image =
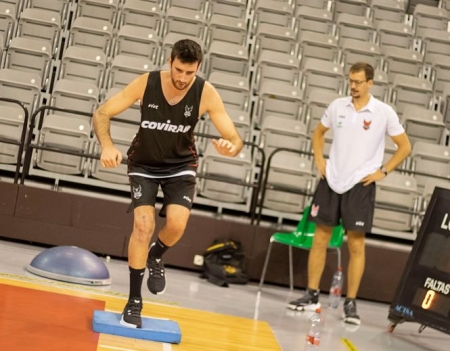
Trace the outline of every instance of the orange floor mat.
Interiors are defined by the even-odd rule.
[[[97,350],[99,334],[92,331],[92,320],[94,309],[104,310],[104,301],[83,298],[13,286],[0,284],[0,350],[17,351],[45,351],[93,351]]]

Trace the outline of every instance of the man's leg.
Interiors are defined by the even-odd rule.
[[[360,324],[360,318],[356,310],[356,297],[364,271],[365,265],[365,233],[354,231],[347,231],[348,241],[348,245],[350,257],[348,267],[347,292],[346,299],[344,303],[344,321],[351,324]]]
[[[133,230],[130,239],[128,249],[128,260],[130,267],[137,269],[145,268],[149,244],[155,228],[155,208],[152,206],[140,206],[134,209],[134,219]]]
[[[172,204],[167,206],[166,218],[166,222],[162,229],[158,232],[158,240],[154,243],[152,245],[148,255],[147,264],[149,271],[149,277],[147,282],[148,288],[153,294],[160,294],[164,293],[166,285],[165,280],[165,272],[162,257],[165,252],[179,241],[184,233],[190,214],[190,209],[180,205]]]
[[[315,290],[319,290],[320,281],[324,268],[326,260],[327,248],[329,242],[331,237],[332,231],[332,227],[320,225],[316,225],[316,228],[311,249],[309,253],[308,262],[308,288]]]
[[[134,208],[134,219],[133,230],[130,239],[128,249],[128,259],[130,275],[130,284],[129,299],[122,316],[121,324],[131,327],[141,328],[141,319],[140,315],[142,308],[142,300],[141,289],[145,270],[149,244],[155,228],[155,211],[154,207],[145,205]]]
[[[347,298],[355,299],[357,295],[362,277],[364,272],[365,264],[365,234],[360,232],[348,231],[347,234],[348,245],[350,257],[349,258],[348,271],[347,294]]]
[[[344,304],[344,322],[359,325],[361,320],[357,312],[356,299],[365,266],[365,233],[370,232],[372,227],[375,201],[376,189],[375,183],[365,186],[361,183],[357,183],[352,189],[342,195],[342,218],[343,224],[346,229],[347,235],[349,253],[349,257],[347,285],[347,295]]]
[[[340,196],[331,189],[325,179],[321,179],[316,189],[311,206],[311,210],[309,214],[308,220],[315,222],[316,226],[314,237],[308,260],[308,287],[304,295],[300,298],[288,304],[288,308],[296,310],[314,310],[320,306],[319,299],[319,287],[321,278],[325,264],[327,247],[332,233],[332,228],[339,223],[340,217]]]
[[[332,227],[317,224],[311,249],[309,253],[308,262],[308,287],[304,295],[300,298],[289,303],[288,306],[291,309],[303,311],[304,310],[314,310],[321,306],[318,300],[320,291],[319,288],[321,278],[324,268],[326,260],[327,247],[332,234]]]
[[[180,240],[184,233],[190,214],[190,210],[184,206],[173,204],[167,206],[167,216],[165,225],[161,229],[158,234],[158,238],[162,240],[164,244],[170,247],[176,244]]]

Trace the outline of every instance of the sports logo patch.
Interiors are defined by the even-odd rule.
[[[312,204],[311,209],[311,215],[312,217],[316,217],[318,215],[319,211],[319,205],[316,205]]]
[[[142,188],[140,184],[138,187],[134,187],[133,185],[133,196],[135,199],[139,199],[142,195]]]
[[[191,117],[192,109],[193,111],[193,106],[189,107],[188,105],[185,105],[185,110],[184,115],[186,118]]]
[[[368,130],[370,127],[372,121],[369,121],[363,120],[363,128],[364,130]]]

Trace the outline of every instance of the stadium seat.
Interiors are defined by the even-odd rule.
[[[434,103],[434,96],[431,82],[425,79],[401,74],[396,74],[392,87],[392,96],[391,101],[394,105],[399,116],[402,116],[404,109],[407,105],[416,105],[427,108],[431,108]]]
[[[299,59],[294,56],[284,53],[267,50],[263,50],[261,53],[257,63],[256,71],[254,77],[255,80],[253,86],[253,90],[254,94],[258,95],[262,86],[265,82],[273,82],[284,83],[292,86],[293,87],[298,87],[300,82]]]
[[[266,184],[266,188],[263,205],[263,210],[267,209],[295,214],[299,214],[303,212],[315,187],[315,177],[313,174],[313,163],[312,159],[306,156],[285,151],[281,151],[276,154],[272,158]]]
[[[418,141],[424,141],[428,143],[441,144],[444,140],[444,135],[446,131],[446,127],[443,121],[443,117],[440,112],[417,106],[409,105],[404,108],[402,119],[402,123],[405,128],[405,131],[412,145]]]
[[[411,158],[411,170],[421,174],[413,174],[416,181],[419,192],[422,192],[426,184],[429,179],[448,179],[450,176],[450,146],[433,144],[422,141],[417,141],[414,145],[410,156]]]
[[[394,172],[376,183],[375,208],[373,222],[373,227],[387,230],[389,235],[396,236],[395,231],[405,232],[414,231],[418,219],[416,213],[419,209],[420,204],[419,191],[414,177]],[[403,238],[414,237],[415,233],[407,234]]]
[[[326,34],[332,34],[334,25],[333,14],[329,9],[321,8],[317,8],[306,6],[297,6],[295,13],[295,28],[298,36],[303,31],[312,31],[321,33]]]
[[[114,28],[116,25],[117,17],[119,9],[119,5],[120,0],[79,0],[76,9],[76,17],[87,17],[100,20],[109,22]]]
[[[309,31],[302,31],[298,37],[298,56],[301,62],[300,67],[301,69],[304,68],[304,63],[307,58],[312,58],[325,60],[331,62],[337,62],[339,57],[339,49],[337,41],[335,37],[329,34],[327,34]]]
[[[329,90],[336,93],[343,94],[345,87],[345,78],[342,66],[340,64],[312,58],[307,58],[305,61],[301,77],[301,88],[304,92],[305,99],[309,99],[310,92],[314,89],[322,89]]]
[[[126,0],[124,4],[121,12],[119,16],[119,27],[123,25],[131,25],[145,27],[153,30],[159,35],[161,35],[164,15],[159,5],[150,1],[140,0]]]
[[[267,116],[276,116],[293,120],[300,120],[302,115],[302,110],[304,105],[303,96],[303,91],[286,83],[268,81],[263,83],[259,93],[259,97],[256,108],[254,110],[252,121],[254,128],[259,129]]]

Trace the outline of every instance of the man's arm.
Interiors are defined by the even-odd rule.
[[[147,84],[148,74],[145,74],[138,77],[122,90],[118,93],[109,99],[96,110],[93,115],[93,121],[94,131],[99,142],[102,148],[101,161],[103,167],[116,167],[122,162],[122,154],[114,145],[110,133],[110,119],[133,105],[137,100],[142,99],[146,84]]]
[[[391,137],[391,138],[397,146],[397,150],[396,151],[384,166],[389,174],[392,171],[397,168],[411,152],[411,145],[409,139],[405,132],[401,134],[396,136]]]
[[[213,86],[209,82],[205,82],[205,85],[202,99],[205,103],[206,111],[209,115],[214,125],[220,134],[222,138],[218,140],[214,139],[212,141],[213,145],[220,154],[233,157],[237,155],[241,150],[243,146],[243,140],[239,135],[233,122],[226,111],[222,100],[219,94]]]
[[[410,154],[411,150],[411,144],[405,132],[396,136],[391,137],[391,138],[397,146],[397,150],[396,151],[389,160],[384,166],[388,174],[392,171]],[[370,183],[378,181],[382,179],[387,176],[379,169],[374,173],[369,175],[362,179],[363,185],[369,185]]]
[[[321,178],[325,178],[326,174],[326,161],[323,155],[323,149],[325,141],[325,134],[330,128],[325,127],[320,121],[313,133],[312,144],[312,149],[313,147],[315,165],[318,171]]]

